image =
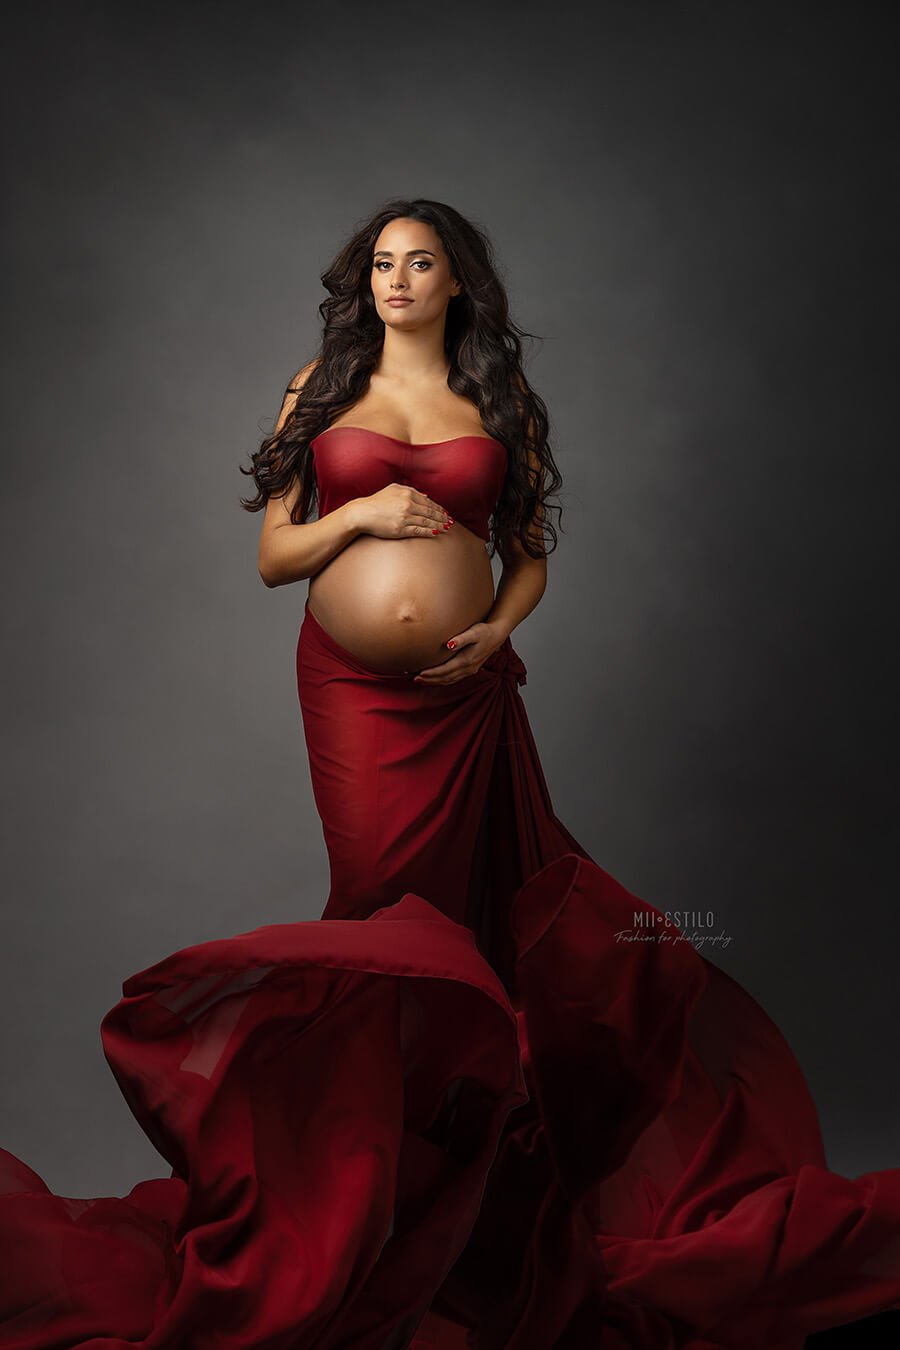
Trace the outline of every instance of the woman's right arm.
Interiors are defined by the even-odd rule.
[[[282,497],[270,497],[266,505],[258,549],[258,571],[265,585],[271,588],[308,578],[317,572],[342,549],[363,531],[356,517],[356,501],[352,500],[315,521],[297,524],[291,522],[290,513],[300,493],[301,483],[296,477]],[[275,429],[280,430],[294,406],[298,395],[316,362],[311,362],[294,377],[286,391]]]
[[[352,499],[315,521],[298,524],[291,523],[290,514],[302,488],[296,477],[283,496],[267,500],[259,544],[258,572],[268,588],[310,578],[361,533],[387,539],[418,537],[434,538],[450,528],[451,518],[445,509],[414,487],[393,482],[373,494]],[[275,430],[281,429],[314,365],[314,360],[295,375],[286,392]]]

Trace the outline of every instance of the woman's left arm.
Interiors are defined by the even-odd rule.
[[[493,605],[485,619],[477,622],[446,643],[452,656],[437,666],[421,670],[413,679],[418,682],[440,684],[452,683],[477,671],[496,649],[500,647],[515,627],[536,607],[546,587],[547,571],[547,558],[533,559],[523,551],[513,561],[505,560]]]
[[[534,558],[527,553],[518,537],[514,535],[508,542],[502,556],[503,568],[494,603],[485,620],[497,632],[499,646],[518,624],[532,612],[542,598],[547,582],[547,557]],[[528,531],[529,540],[539,551],[544,549],[543,526],[544,470],[534,451],[529,447],[527,457],[532,483],[537,492],[537,503]]]
[[[534,610],[542,597],[547,583],[547,558],[533,559],[522,550],[513,561],[505,561],[497,589],[494,603],[485,620],[498,634],[498,645]]]

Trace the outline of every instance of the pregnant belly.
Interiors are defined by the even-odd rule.
[[[382,539],[371,535],[359,535],[310,580],[308,606],[321,626],[361,663],[383,674],[414,673],[452,658],[445,645],[447,639],[486,617],[494,601],[493,572],[483,541],[456,521],[447,533],[429,538]]]

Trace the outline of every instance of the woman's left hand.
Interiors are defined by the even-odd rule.
[[[489,621],[479,621],[448,640],[453,646],[454,655],[438,665],[423,669],[414,678],[415,682],[434,684],[451,684],[477,673],[483,664],[505,641],[506,633]]]

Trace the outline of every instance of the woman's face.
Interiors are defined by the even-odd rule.
[[[385,226],[375,241],[371,275],[371,287],[378,314],[388,327],[410,331],[438,320],[443,321],[450,298],[460,292],[460,283],[452,277],[448,259],[439,236],[429,223],[397,217]],[[412,303],[390,304],[390,299],[400,296]]]

